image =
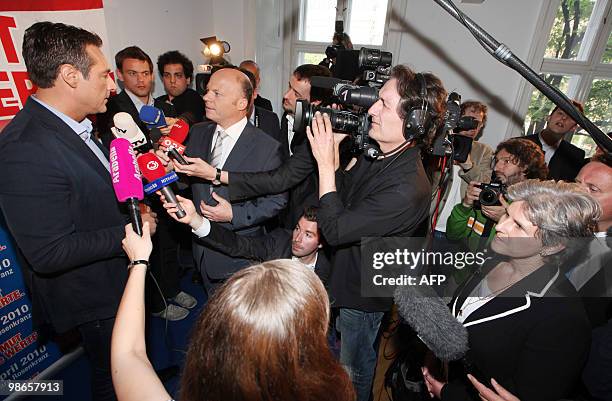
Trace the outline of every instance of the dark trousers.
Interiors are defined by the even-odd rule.
[[[111,342],[111,337],[115,319],[114,317],[108,319],[92,321],[81,325],[78,328],[82,338],[82,342],[92,369],[92,380],[91,384],[93,401],[116,401],[117,399],[114,391],[111,374],[110,358]]]

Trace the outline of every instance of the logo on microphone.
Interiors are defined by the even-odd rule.
[[[148,162],[147,161],[146,168],[149,170],[154,171],[152,170],[156,170],[159,168],[159,164],[157,161],[153,160],[152,160]]]
[[[0,252],[6,250],[7,248],[7,246],[5,245],[0,245]]]

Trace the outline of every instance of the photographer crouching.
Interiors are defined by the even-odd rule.
[[[432,74],[415,73],[402,64],[392,69],[390,78],[380,90],[379,99],[367,110],[372,119],[368,135],[378,143],[381,150],[358,156],[355,164],[347,171],[337,171],[339,164],[338,148],[329,116],[316,111],[311,128],[307,127],[307,135],[318,166],[320,207],[319,226],[328,244],[332,247],[333,265],[329,283],[332,306],[340,308],[336,327],[342,334],[340,359],[352,378],[359,400],[367,401],[370,396],[377,355],[375,343],[383,314],[391,308],[392,298],[369,298],[361,296],[361,254],[360,245],[362,237],[411,236],[426,218],[428,213],[430,185],[421,162],[420,145],[431,142],[445,111],[446,92],[440,80]]]

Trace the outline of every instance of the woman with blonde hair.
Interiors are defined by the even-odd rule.
[[[315,273],[298,263],[288,260],[276,260],[252,266],[237,272],[211,297],[194,328],[181,380],[179,399],[183,401],[228,400],[262,401],[267,400],[354,400],[354,392],[347,374],[334,358],[327,345],[326,334],[329,317],[329,301],[323,285]],[[141,239],[128,224],[123,245],[133,265],[116,318],[111,349],[111,362],[114,385],[119,401],[154,400],[166,401],[171,398],[156,375],[146,356],[144,338],[144,282],[147,261],[151,248],[147,224]]]

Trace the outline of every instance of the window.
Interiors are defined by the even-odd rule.
[[[317,64],[325,58],[325,50],[331,43],[335,29],[335,21],[341,19],[344,23],[344,30],[350,37],[355,50],[362,46],[380,48],[384,45],[387,22],[387,16],[389,4],[389,0],[294,0],[294,11],[297,16],[295,33],[291,39],[291,60],[292,68],[305,63]]]
[[[611,32],[612,0],[561,0],[555,15],[553,24],[547,39],[540,71],[543,79],[563,92],[570,98],[584,103],[586,116],[603,131],[608,133],[612,128],[612,102],[610,94],[612,87],[612,40]],[[544,128],[546,120],[554,105],[538,91],[533,89],[529,101],[525,118],[524,130],[525,134],[537,133]],[[587,133],[580,130],[571,139],[572,143],[584,149],[588,158],[595,150],[595,144]]]

